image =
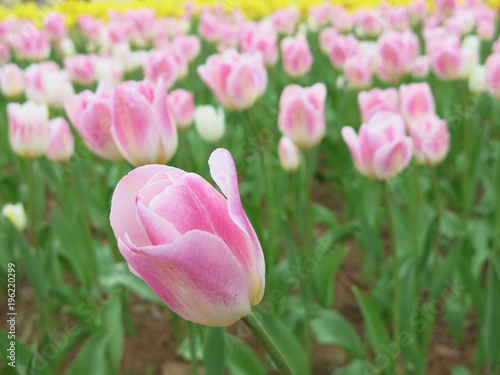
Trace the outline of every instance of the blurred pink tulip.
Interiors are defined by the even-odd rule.
[[[97,82],[110,82],[113,86],[117,86],[122,80],[123,76],[123,68],[121,63],[116,60],[112,58],[106,57],[97,57],[95,60],[95,74]]]
[[[400,102],[400,112],[407,123],[418,122],[425,118],[435,114],[435,105],[433,96],[430,85],[426,82],[414,83],[400,86],[399,90]]]
[[[482,22],[477,25],[477,33],[481,40],[489,42],[493,39],[496,33],[496,25],[494,21],[490,22]]]
[[[26,91],[26,95],[28,99],[38,103],[42,103],[54,108],[62,108],[66,99],[75,93],[67,72],[61,70],[55,62],[51,61],[47,61],[39,64],[30,65],[25,71]]]
[[[285,136],[280,139],[278,146],[278,153],[280,161],[281,166],[285,171],[290,172],[297,170],[300,164],[300,152],[296,145],[294,144],[292,140]]]
[[[106,82],[99,85],[95,94],[88,90],[83,91],[77,95],[72,96],[66,100],[65,107],[66,113],[85,144],[92,152],[101,157],[110,160],[116,161],[124,159],[121,153],[118,149],[111,133],[112,120],[111,117],[111,103],[113,92],[113,87]]]
[[[260,53],[253,54],[247,53],[240,54],[233,50],[227,50],[223,54],[210,56],[204,65],[199,66],[197,70],[201,78],[210,89],[219,102],[228,109],[235,110],[239,110],[246,109],[252,106],[257,99],[262,95],[266,88],[267,84],[267,72],[263,64],[262,57]]]
[[[500,52],[498,52],[493,54],[488,57],[485,63],[486,85],[489,92],[496,99],[500,100]]]
[[[101,21],[89,15],[85,15],[78,18],[78,24],[80,28],[83,32],[87,39],[92,40],[98,38],[103,28],[103,25]]]
[[[24,158],[37,158],[43,156],[46,152],[49,146],[48,109],[46,105],[39,105],[32,102],[27,102],[23,104],[15,103],[7,103],[7,109],[9,128],[9,138],[10,144],[15,153]]]
[[[250,53],[259,52],[263,55],[264,64],[268,67],[272,66],[278,61],[278,55],[277,42],[278,38],[277,34],[273,29],[255,24],[247,24],[242,31],[240,38],[240,45],[243,52]]]
[[[429,55],[430,60],[433,71],[440,79],[448,81],[460,78],[465,62],[461,46],[458,40],[454,38],[448,38],[442,41],[438,44],[434,46]]]
[[[352,155],[354,163],[359,172],[369,178],[381,180],[385,180],[392,179],[406,167],[412,157],[413,147],[411,138],[406,136],[406,130],[404,120],[397,114],[385,111],[377,112],[367,123],[362,124],[357,135],[354,129],[348,126],[342,128],[342,136]]]
[[[171,160],[176,151],[178,139],[174,120],[168,106],[165,83],[160,79],[156,87],[146,81],[138,82],[130,81],[120,84],[114,91],[111,110],[112,116],[111,132],[118,148],[129,163],[135,166],[158,163],[163,164]]]
[[[174,119],[176,126],[178,130],[183,130],[187,128],[192,124],[194,117],[195,108],[194,101],[194,97],[192,93],[187,91],[183,89],[177,89],[169,93],[168,98],[168,104]]]
[[[70,77],[73,82],[78,84],[87,86],[95,83],[96,79],[96,65],[95,67],[96,56],[81,54],[70,56],[64,59],[64,66]]]
[[[308,8],[309,18],[309,22],[315,25],[315,27],[322,27],[327,25],[332,21],[333,4],[325,2],[317,5],[312,5]]]
[[[173,55],[167,53],[163,50],[151,50],[147,55],[147,57],[144,63],[144,74],[146,78],[155,83],[160,79],[163,79],[167,88],[170,88],[176,81],[179,75],[179,67]]]
[[[206,40],[211,43],[215,43],[219,41],[221,35],[220,30],[220,26],[221,22],[218,16],[209,12],[202,12],[200,16],[198,31],[201,36]]]
[[[7,44],[5,43],[0,42],[0,66],[2,66],[10,62],[11,58],[10,50]]]
[[[14,64],[7,64],[0,72],[0,85],[1,91],[5,97],[9,98],[9,99],[18,97],[24,92],[25,88],[25,80],[24,71]]]
[[[70,159],[74,151],[74,139],[69,127],[65,119],[60,116],[49,121],[48,125],[49,131],[49,146],[46,155],[50,160],[57,162],[65,162]]]
[[[451,16],[455,10],[457,6],[457,4],[456,0],[436,0],[435,3],[436,8],[436,12],[439,16],[442,20]]]
[[[284,8],[280,9],[274,12],[270,17],[271,22],[274,28],[278,33],[288,35],[292,34],[294,32],[296,25],[300,18],[300,14],[299,10],[295,7],[291,6],[292,7]]]
[[[281,48],[284,72],[289,76],[293,78],[299,78],[308,73],[311,68],[313,62],[313,58],[307,40],[304,36],[300,35],[296,37],[288,37],[283,39],[281,43]]]
[[[251,307],[259,303],[263,296],[265,284],[265,267],[262,249],[255,232],[242,207],[238,189],[238,181],[234,162],[228,150],[216,149],[209,159],[210,173],[224,195],[199,175],[163,165],[149,165],[135,169],[119,182],[113,194],[110,221],[121,252],[133,273],[145,281],[152,290],[176,313],[184,319],[209,326],[228,326],[250,313]]]
[[[413,77],[417,79],[423,79],[427,77],[429,73],[430,69],[430,62],[428,57],[426,56],[417,56],[419,57],[415,58],[411,64],[410,70]]]
[[[66,36],[67,32],[65,17],[64,13],[57,13],[54,12],[47,14],[44,20],[44,29],[52,40],[56,40],[61,39]]]
[[[387,22],[378,12],[374,10],[360,9],[355,13],[356,21],[356,30],[359,35],[366,37],[375,37],[379,35],[387,26]]]
[[[360,90],[367,89],[371,87],[373,82],[372,65],[372,61],[368,58],[357,55],[355,55],[348,58],[344,63],[343,71],[348,85],[351,89]]]
[[[390,83],[396,83],[408,73],[412,62],[418,53],[419,47],[417,35],[410,31],[399,33],[390,31],[385,33],[378,39],[377,44],[378,53],[377,58],[377,74],[382,81]]]
[[[50,41],[47,34],[43,31],[39,30],[33,25],[27,23],[18,34],[12,35],[10,41],[13,48],[19,58],[31,61],[41,61],[45,60],[49,57],[51,49]]]
[[[360,49],[361,45],[359,41],[352,35],[339,35],[331,40],[328,52],[329,57],[333,65],[338,69],[342,69],[345,62],[348,58],[355,55]]]
[[[182,52],[187,61],[191,62],[198,56],[201,47],[201,43],[199,37],[195,35],[179,35],[174,38],[173,43],[175,48]]]
[[[326,86],[322,83],[318,83],[310,87],[301,87],[297,85],[290,85],[286,86],[281,95],[278,123],[282,133],[293,141],[295,145],[302,149],[309,149],[321,142],[325,132],[325,123],[324,108],[327,92]]]
[[[379,88],[375,88],[369,91],[363,91],[358,94],[358,102],[360,109],[362,121],[366,124],[374,114],[381,111],[389,111],[398,114],[399,106],[398,90],[394,88],[390,88],[383,90]]]
[[[411,2],[408,6],[408,13],[411,24],[415,24],[419,23],[424,20],[427,15],[428,11],[428,9],[427,4],[425,0],[419,0]]]
[[[324,29],[320,32],[319,39],[319,43],[322,51],[326,54],[328,54],[330,50],[330,47],[333,41],[340,36],[340,35],[336,29],[332,27],[329,27]]]
[[[436,165],[442,161],[446,156],[449,150],[450,144],[450,135],[446,121],[440,119],[434,115],[419,120],[419,121],[410,123],[409,128],[414,145],[414,152],[418,163],[428,167]]]

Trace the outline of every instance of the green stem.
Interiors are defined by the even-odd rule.
[[[292,375],[294,374],[290,366],[284,357],[282,353],[273,340],[252,312],[241,319],[252,332],[262,345],[275,364],[280,374],[285,375]]]
[[[191,367],[192,375],[198,375],[199,371],[198,370],[198,363],[196,349],[196,337],[195,324],[191,322],[187,322],[188,329],[189,333],[190,351],[191,357]]]
[[[439,249],[440,229],[440,225],[442,213],[441,202],[439,191],[438,179],[436,170],[436,166],[430,170],[433,193],[434,203],[436,212],[435,227],[433,240],[432,244],[431,249],[434,253],[434,262],[432,272],[433,274],[437,274],[438,261],[439,257]]]
[[[36,160],[28,160],[28,179],[29,201],[29,205],[30,225],[32,245],[35,251],[35,256],[39,255],[38,252],[38,241],[36,221],[36,205],[35,182],[35,173],[36,165],[35,167]]]
[[[399,259],[397,250],[397,246],[395,238],[395,234],[393,217],[391,207],[391,201],[388,186],[386,181],[384,181],[383,186],[386,203],[387,212],[389,224],[390,235],[392,246],[393,258],[392,267],[393,265],[394,287],[393,316],[393,338],[395,341],[399,340],[400,322],[400,313],[401,307],[400,303],[401,299],[401,287]]]

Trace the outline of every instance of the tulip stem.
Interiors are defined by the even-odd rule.
[[[276,344],[259,321],[252,312],[250,314],[242,318],[242,320],[245,324],[252,332],[262,345],[276,366],[281,375],[292,375],[294,374],[290,366],[284,357],[282,353]]]
[[[187,322],[188,329],[189,335],[190,353],[191,355],[191,367],[192,375],[198,375],[199,373],[198,368],[198,364],[196,348],[196,336],[195,327],[194,323],[190,322]]]
[[[432,272],[435,275],[437,275],[437,271],[439,255],[439,245],[440,229],[441,215],[442,217],[441,201],[439,191],[438,179],[436,170],[436,166],[430,170],[433,193],[434,202],[436,213],[434,235],[431,250],[434,254],[434,260]]]
[[[32,245],[35,251],[36,256],[41,255],[38,252],[38,244],[36,222],[36,205],[35,182],[34,178],[36,166],[35,167],[36,160],[28,160],[28,179],[29,201],[29,205],[30,225]]]
[[[383,181],[383,186],[386,203],[387,213],[389,225],[389,235],[392,244],[393,260],[392,264],[393,266],[393,280],[394,290],[393,313],[393,340],[399,340],[400,320],[401,302],[401,283],[399,269],[400,269],[398,256],[397,245],[395,237],[394,222],[391,207],[391,200],[387,181]]]

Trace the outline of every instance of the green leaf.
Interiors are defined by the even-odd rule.
[[[102,375],[108,375],[109,371],[106,364],[106,360],[104,355],[109,338],[109,336],[102,332],[98,332],[90,337],[84,344],[77,357],[65,373],[67,375],[79,375],[83,374]]]
[[[356,288],[352,288],[357,301],[360,306],[367,332],[368,339],[369,339],[374,350],[377,355],[385,355],[385,349],[389,347],[390,343],[390,340],[381,318],[375,310],[370,300],[369,300]],[[391,362],[393,362],[392,356],[385,356],[387,357],[391,357]]]
[[[448,298],[445,303],[445,311],[446,321],[452,335],[453,339],[457,341],[461,339],[463,335],[464,331],[464,323],[466,319],[467,310],[462,304],[460,300],[456,298]]]
[[[327,308],[331,307],[334,301],[335,294],[334,289],[334,280],[345,256],[349,250],[344,248],[340,249],[332,249],[331,246],[325,252],[321,253],[316,260],[318,265],[317,269],[313,274],[314,280],[314,284],[317,297],[322,307]]]
[[[265,375],[266,373],[265,369],[260,362],[260,361],[251,348],[242,340],[234,336],[227,336],[227,343],[228,348],[227,353],[227,366],[231,375]]]
[[[471,374],[470,370],[463,366],[452,366],[451,369],[451,375],[469,375]]]
[[[485,332],[484,332],[486,355],[488,366],[491,373],[496,373],[500,364],[500,335],[498,334],[500,331],[500,319],[498,318],[500,315],[500,278],[492,264],[491,267],[488,271],[487,288],[487,298],[485,324],[484,326]]]
[[[205,334],[204,353],[204,367],[206,375],[222,375],[224,371],[226,359],[226,346],[225,337],[226,327],[207,327]]]
[[[352,363],[333,372],[332,375],[352,375],[369,374],[376,373],[373,365],[366,361],[358,360],[352,361]]]
[[[108,343],[105,354],[107,359],[109,369],[109,373],[118,373],[124,345],[124,336],[122,320],[122,304],[120,298],[113,298],[107,303],[103,313],[103,326],[107,329]]]
[[[353,358],[363,358],[365,354],[362,344],[355,330],[349,321],[335,311],[327,311],[325,310],[317,317],[312,320],[311,323],[313,331],[319,343],[337,345],[343,349]]]

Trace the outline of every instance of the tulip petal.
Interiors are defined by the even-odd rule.
[[[177,172],[180,171],[175,168],[162,165],[147,165],[133,170],[127,175],[120,180],[116,187],[113,195],[111,205],[110,222],[116,238],[123,238],[127,233],[132,242],[137,246],[147,246],[152,244],[136,212],[136,201],[139,191],[144,187],[147,182],[157,174],[166,173],[173,170]]]
[[[165,159],[161,162],[167,163],[174,155],[176,151],[178,141],[177,130],[167,101],[166,88],[164,80],[160,79],[155,90],[153,104],[157,130],[160,137]]]
[[[257,267],[261,277],[262,288],[264,291],[265,279],[265,268],[263,252],[258,238],[242,207],[241,200],[238,188],[238,179],[234,161],[230,153],[225,149],[219,148],[212,153],[209,159],[210,174],[222,192],[227,198],[229,215],[239,228],[246,232],[250,239],[253,245]]]
[[[181,235],[172,224],[149,209],[139,200],[137,203],[137,213],[150,240],[153,246],[172,243]]]
[[[171,244],[137,248],[131,248],[120,240],[119,245],[120,251],[131,267],[170,308],[184,319],[209,326],[229,326],[250,312],[250,306],[247,295],[247,286],[241,267],[225,243],[218,237],[209,233],[196,230],[187,233]]]
[[[373,163],[373,171],[378,179],[385,180],[395,177],[400,171],[404,169],[411,159],[413,150],[413,144],[411,138],[407,137],[400,140],[383,146],[375,153]]]

